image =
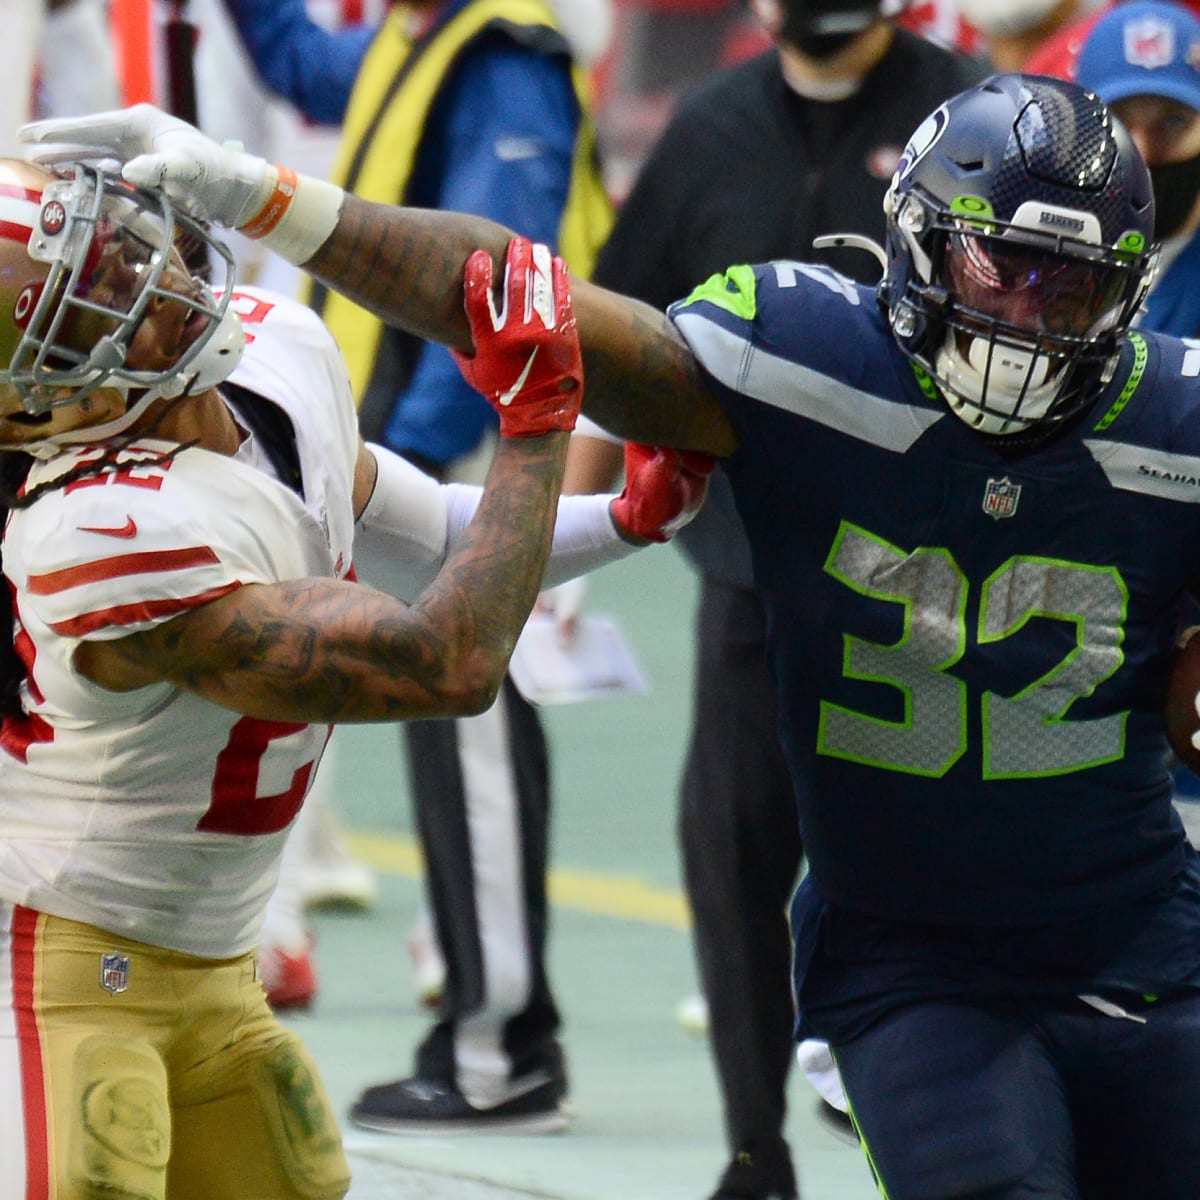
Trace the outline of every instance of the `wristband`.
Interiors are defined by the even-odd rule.
[[[258,240],[295,266],[305,264],[326,241],[336,226],[345,194],[339,186],[307,176],[299,175],[288,167],[275,166],[276,181],[268,198],[251,219],[237,228],[247,238]]]

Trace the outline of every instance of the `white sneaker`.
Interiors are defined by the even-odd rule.
[[[365,864],[354,858],[338,836],[324,843],[313,841],[305,848],[307,852],[297,868],[297,886],[304,907],[339,906],[368,909],[374,905],[378,894],[378,884],[372,871]]]
[[[676,1022],[688,1033],[697,1037],[707,1037],[709,1033],[709,1016],[707,1002],[701,994],[692,994],[680,1001],[675,1010]]]
[[[335,905],[364,909],[372,907],[377,897],[378,886],[372,870],[352,855],[343,839],[332,798],[335,737],[322,760],[318,773],[294,823],[282,866],[282,873],[288,876],[286,885],[304,908]]]

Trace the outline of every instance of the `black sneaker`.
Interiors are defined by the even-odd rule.
[[[565,1128],[570,1118],[563,1080],[536,1071],[512,1084],[517,1093],[494,1107],[476,1108],[451,1083],[415,1077],[367,1088],[352,1108],[349,1116],[355,1125],[367,1129],[398,1134],[463,1133],[553,1133]]]
[[[746,1150],[739,1151],[727,1167],[711,1200],[800,1200],[790,1156],[785,1148],[782,1153],[772,1153],[768,1156],[761,1156]]]

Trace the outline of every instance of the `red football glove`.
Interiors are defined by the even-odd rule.
[[[715,467],[713,455],[696,451],[685,451],[625,442],[625,487],[620,496],[611,503],[610,512],[621,530],[637,537],[660,543],[668,541],[696,515],[706,496],[709,476]]]
[[[501,437],[538,436],[554,430],[573,430],[583,395],[583,367],[566,266],[545,245],[514,237],[506,251],[502,310],[497,314],[493,292],[492,259],[485,250],[474,251],[464,270],[464,301],[475,347],[474,357],[451,351],[466,380],[486,397],[499,414]]]

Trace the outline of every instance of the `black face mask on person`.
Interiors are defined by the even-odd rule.
[[[879,0],[755,0],[755,8],[770,31],[777,37],[793,46],[810,58],[822,60],[835,56],[872,24],[879,16]]]
[[[817,60],[825,60],[833,57],[857,37],[860,31],[836,33],[820,33],[808,31],[800,31],[788,32],[785,24],[784,38],[808,57]]]
[[[1179,232],[1195,207],[1200,193],[1200,153],[1190,159],[1149,167],[1155,203],[1155,237],[1160,240],[1169,238]]]

